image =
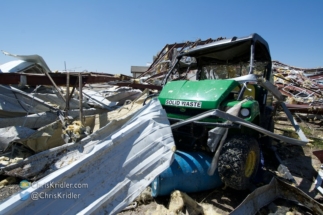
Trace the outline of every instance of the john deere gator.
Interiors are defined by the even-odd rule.
[[[168,72],[163,81],[163,88],[158,97],[160,102],[165,110],[170,121],[177,149],[184,151],[203,151],[214,157],[208,172],[211,176],[217,170],[223,182],[234,189],[242,190],[247,188],[251,179],[255,176],[260,160],[260,144],[268,144],[273,137],[289,143],[303,145],[308,141],[290,114],[288,115],[302,139],[298,140],[278,135],[273,133],[272,112],[272,100],[273,96],[286,108],[283,104],[282,96],[271,83],[271,58],[268,43],[256,33],[246,37],[225,39],[191,49],[178,54],[176,61]]]

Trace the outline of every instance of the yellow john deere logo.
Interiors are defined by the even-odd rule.
[[[180,108],[181,113],[182,112],[185,112],[187,110],[184,108]]]
[[[22,180],[24,181],[21,181],[19,185],[21,189],[26,189],[30,187],[30,182],[26,180]]]

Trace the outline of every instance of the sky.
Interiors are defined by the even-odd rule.
[[[144,66],[152,62],[152,58],[167,44],[211,38],[226,37],[226,38],[247,36],[253,33],[257,33],[265,39],[269,45],[272,59],[292,66],[304,68],[312,68],[323,67],[323,0],[287,0],[283,1],[275,0],[198,0],[165,0],[161,1],[153,0],[59,0],[46,1],[40,0],[0,0],[1,11],[0,32],[0,49],[13,54],[24,55],[38,54],[42,56],[51,70],[66,70],[79,72],[83,71],[130,75],[130,66]],[[15,60],[13,57],[5,56],[1,51],[0,56],[0,64]]]

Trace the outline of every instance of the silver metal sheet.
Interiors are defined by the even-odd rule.
[[[43,112],[35,114],[31,114],[26,116],[15,117],[9,118],[0,118],[0,128],[3,128],[11,126],[21,126],[29,128],[39,128],[47,125],[57,120],[58,116],[57,112],[51,112],[47,111],[49,112]],[[89,109],[84,109],[83,112],[84,116],[98,114],[106,112],[108,110],[91,108]],[[73,117],[74,118],[79,116],[79,110],[69,110],[68,112],[69,116]]]
[[[111,135],[103,136],[103,132],[99,134],[100,138],[95,138],[94,142],[96,143],[93,149],[73,163],[58,170],[38,181],[38,184],[59,183],[71,184],[78,183],[87,184],[87,188],[80,189],[62,188],[51,188],[32,186],[7,200],[0,205],[0,214],[87,214],[91,213],[98,214],[114,214],[126,207],[136,197],[153,181],[153,179],[171,165],[175,148],[174,141],[167,117],[158,100],[154,100],[145,106],[120,128]],[[79,196],[79,198],[54,198],[54,194],[58,195],[58,193],[72,193]],[[36,191],[40,197],[51,194],[51,198],[45,198],[32,201],[31,196],[35,196]]]
[[[18,55],[7,53],[9,52],[2,51],[3,53],[4,54],[8,56],[14,57],[21,60],[28,62],[36,63],[43,67],[43,68],[46,72],[51,73],[51,71],[42,57],[38,55]]]
[[[11,61],[0,65],[0,73],[15,73],[23,71],[33,66],[35,64],[32,62],[28,62],[21,60],[14,60],[16,61]]]
[[[323,206],[319,203],[313,199],[301,190],[293,186],[278,179],[273,178],[271,182],[268,184],[258,188],[246,197],[246,199],[233,211],[229,214],[232,215],[248,214],[252,215],[255,214],[263,207],[267,205],[276,199],[281,198],[300,203],[304,206],[313,211],[313,214],[323,214]]]
[[[29,128],[18,126],[9,126],[11,127],[1,128],[0,129],[0,151],[4,151],[9,145],[10,143],[21,139],[25,139],[36,132],[35,130]]]

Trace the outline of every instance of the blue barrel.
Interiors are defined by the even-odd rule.
[[[188,152],[176,151],[175,154],[174,160],[170,167],[167,169],[157,177],[154,180],[151,185],[153,197],[168,195],[175,190],[179,190],[188,193],[197,192],[216,188],[221,186],[222,182],[216,169],[215,172],[211,177],[207,173],[208,169],[213,158],[204,153],[200,152]]]

